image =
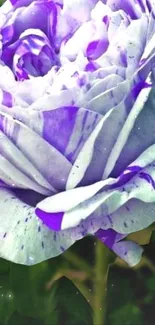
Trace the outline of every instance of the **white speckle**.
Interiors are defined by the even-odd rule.
[[[12,293],[8,293],[7,296],[8,299],[13,299],[13,294]]]
[[[29,263],[32,264],[33,264],[34,260],[35,259],[31,256],[29,256],[28,259]]]

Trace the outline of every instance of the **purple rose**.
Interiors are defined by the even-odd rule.
[[[15,262],[30,265],[60,254],[75,242],[88,234],[92,234],[101,240],[118,255],[131,265],[138,263],[141,257],[142,248],[132,241],[124,240],[129,234],[146,228],[155,221],[155,129],[154,124],[155,116],[153,100],[149,98],[152,87],[155,62],[155,28],[154,1],[144,0],[107,0],[102,1],[92,0],[52,0],[14,0],[6,1],[0,9],[0,170],[0,256]]]

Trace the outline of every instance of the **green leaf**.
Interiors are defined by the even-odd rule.
[[[45,323],[47,325],[61,325],[59,324],[68,325],[92,325],[92,310],[90,306],[84,297],[77,288],[71,281],[64,277],[55,282],[52,287],[51,291],[49,295],[47,307],[47,311]]]
[[[114,310],[116,311],[112,313],[110,317],[110,325],[142,325],[143,323],[143,316],[141,311],[138,307],[133,304],[129,304],[131,303],[128,304],[123,306],[118,309]]]
[[[129,304],[128,303],[133,301],[134,297],[134,293],[132,287],[132,282],[130,278],[127,280],[122,269],[121,268],[117,269],[116,266],[112,266],[110,269],[108,277],[108,289],[107,293],[108,307],[108,315],[116,309],[118,309],[125,304]]]
[[[150,292],[154,294],[155,296],[155,276],[152,276],[146,279],[146,286],[149,291]]]
[[[129,237],[126,237],[130,240],[131,240],[139,244],[140,245],[147,245],[150,241],[152,233],[152,231],[153,227],[151,226],[147,228],[140,231],[138,231],[127,236]]]
[[[0,274],[4,273],[8,273],[10,268],[10,262],[5,260],[1,258],[0,259]]]
[[[31,277],[31,269],[28,267],[21,265],[12,264],[11,267],[11,278],[12,289],[14,293],[15,299],[15,305],[18,312],[24,315],[29,316],[36,315],[36,308],[38,308],[38,305],[33,292],[33,284],[30,279]]]
[[[6,324],[9,325],[43,325],[37,318],[37,320],[32,318],[26,317],[24,317],[20,315],[16,312],[11,316],[12,317],[8,320],[10,321]]]
[[[57,258],[50,260],[50,262],[43,262],[39,264],[30,267],[22,265],[11,263],[10,274],[10,279],[14,295],[15,303],[16,308],[19,313],[28,317],[38,317],[42,319],[44,318],[46,302],[47,297],[48,293],[46,286],[47,284],[54,276],[57,270],[60,266],[60,259]]]
[[[155,243],[155,229],[152,233],[151,241],[154,243]]]
[[[13,293],[11,290],[9,280],[9,276],[7,275],[0,275],[0,324],[6,325],[7,323],[8,325],[8,321],[14,311],[14,298]]]

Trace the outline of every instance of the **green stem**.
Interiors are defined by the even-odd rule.
[[[70,250],[66,251],[63,255],[64,258],[69,262],[77,267],[83,271],[85,271],[88,275],[89,276],[92,278],[93,274],[92,268],[91,267],[87,262],[77,255],[76,255],[70,251],[68,251]]]
[[[107,285],[107,278],[109,266],[109,251],[105,246],[104,244],[99,241],[97,241],[96,246],[96,258],[95,269],[94,290],[94,325],[104,325],[105,320],[106,308]]]

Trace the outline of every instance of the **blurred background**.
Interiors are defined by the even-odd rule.
[[[93,324],[93,316],[95,311],[97,300],[94,284],[96,271],[98,273],[95,262],[95,251],[98,244],[93,237],[87,237],[75,244],[67,251],[63,255],[31,267],[23,266],[8,262],[2,259],[0,261],[0,325],[85,325],[89,325]],[[109,267],[109,272],[107,288],[104,285],[102,279],[99,288],[100,292],[106,291],[107,298],[99,308],[101,313],[106,310],[104,325],[155,325],[155,232],[152,236],[150,244],[144,246],[145,253],[140,264],[134,268],[130,268],[118,258],[114,261],[114,256],[111,254],[111,262],[115,262]]]

